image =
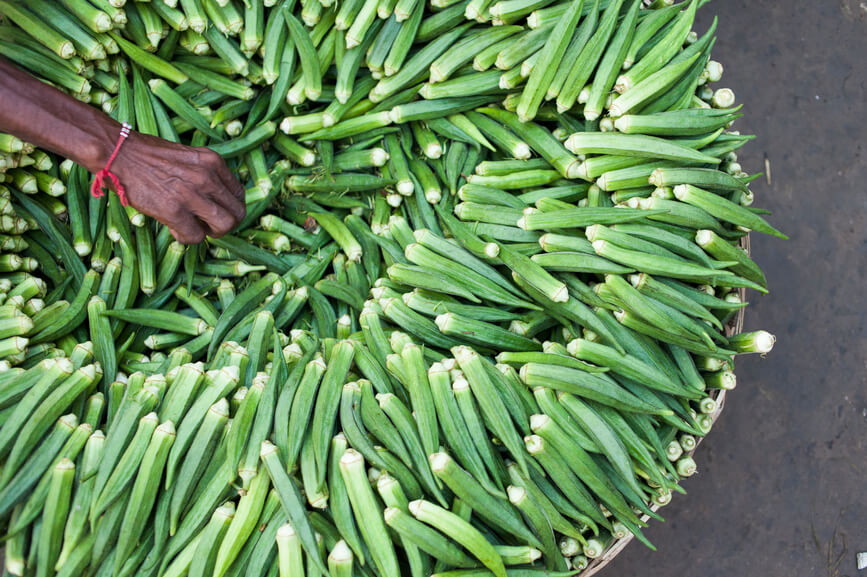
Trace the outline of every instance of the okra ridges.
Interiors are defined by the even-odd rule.
[[[247,217],[230,235],[186,248],[162,225],[113,197],[89,198],[87,171],[10,135],[0,134],[0,491],[0,533],[11,573],[216,575],[420,575],[488,571],[500,577],[580,570],[619,540],[642,536],[638,515],[669,502],[678,481],[697,472],[691,452],[712,427],[722,393],[735,389],[734,355],[769,353],[776,339],[765,331],[733,335],[749,288],[767,293],[769,281],[740,241],[748,232],[784,236],[754,204],[748,160],[737,150],[752,138],[734,131],[743,111],[711,55],[717,27],[691,32],[699,2],[595,2],[387,1],[64,0],[60,3],[0,1],[0,56],[144,133],[223,154],[246,192]]]

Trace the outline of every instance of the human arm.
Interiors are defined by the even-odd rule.
[[[190,147],[133,131],[110,168],[125,187],[128,201],[133,207],[167,225],[180,242],[188,244],[201,242],[206,235],[218,237],[230,232],[245,216],[244,190],[220,156],[209,149]],[[94,173],[102,169],[116,145],[121,125],[102,112],[36,79],[0,58],[0,132],[13,134],[22,140],[70,159]]]

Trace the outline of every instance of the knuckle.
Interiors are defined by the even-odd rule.
[[[184,190],[184,179],[180,177],[177,173],[173,173],[166,176],[164,180],[164,186],[166,190],[180,191]],[[165,196],[165,202],[169,204],[173,203],[176,196],[174,195]]]
[[[236,223],[232,217],[226,216],[221,218],[214,224],[213,228],[213,232],[218,236],[223,236],[229,233],[234,227]]]
[[[223,162],[222,157],[211,149],[204,149],[203,154],[204,155],[203,160],[205,164],[213,168],[217,168],[222,166]]]
[[[182,244],[188,245],[200,243],[204,238],[204,232],[186,224],[177,226],[171,229],[171,231],[176,240]]]
[[[198,197],[202,196],[202,191],[207,189],[212,181],[211,176],[212,169],[206,164],[199,163],[189,169],[189,173],[185,175],[186,194],[185,195],[188,201],[193,201]]]
[[[203,161],[203,151],[208,149],[196,148],[186,148],[178,154],[178,159],[190,164],[199,163]]]
[[[182,244],[187,245],[192,244],[189,239],[188,235],[182,232],[174,231],[173,234],[176,240]]]

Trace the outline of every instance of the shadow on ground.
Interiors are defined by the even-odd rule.
[[[753,235],[753,256],[766,270],[772,294],[764,299],[753,293],[746,318],[747,330],[765,328],[778,335],[778,346],[767,359],[751,358],[738,362],[739,387],[727,399],[727,410],[697,455],[700,475],[684,484],[688,492],[663,511],[668,523],[652,525],[647,534],[660,550],[656,554],[634,543],[601,573],[605,576],[796,577],[856,577],[855,552],[867,550],[867,291],[867,38],[867,4],[864,0],[778,1],[715,0],[702,10],[700,31],[718,14],[720,21],[714,57],[726,66],[722,84],[734,89],[747,114],[737,126],[759,138],[744,149],[740,161],[749,173],[763,170],[766,157],[772,170],[770,186],[764,179],[753,184],[758,204],[773,211],[772,223],[792,236],[789,242]]]

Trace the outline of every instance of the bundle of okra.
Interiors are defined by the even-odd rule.
[[[578,0],[202,0],[0,0],[0,55],[142,132],[220,152],[247,188],[248,216],[233,234],[192,247],[174,242],[168,229],[110,197],[90,198],[86,171],[7,135],[0,135],[0,525],[4,537],[6,574],[21,576],[394,577],[538,577],[578,573],[617,541],[640,532],[697,466],[688,455],[712,424],[717,390],[734,388],[733,356],[770,351],[774,337],[764,332],[725,336],[746,287],[767,293],[764,274],[739,245],[750,230],[783,237],[765,221],[735,153],[749,138],[729,129],[740,113],[730,89],[712,89],[723,68],[710,58],[717,23],[700,35],[691,30],[700,1]]]

